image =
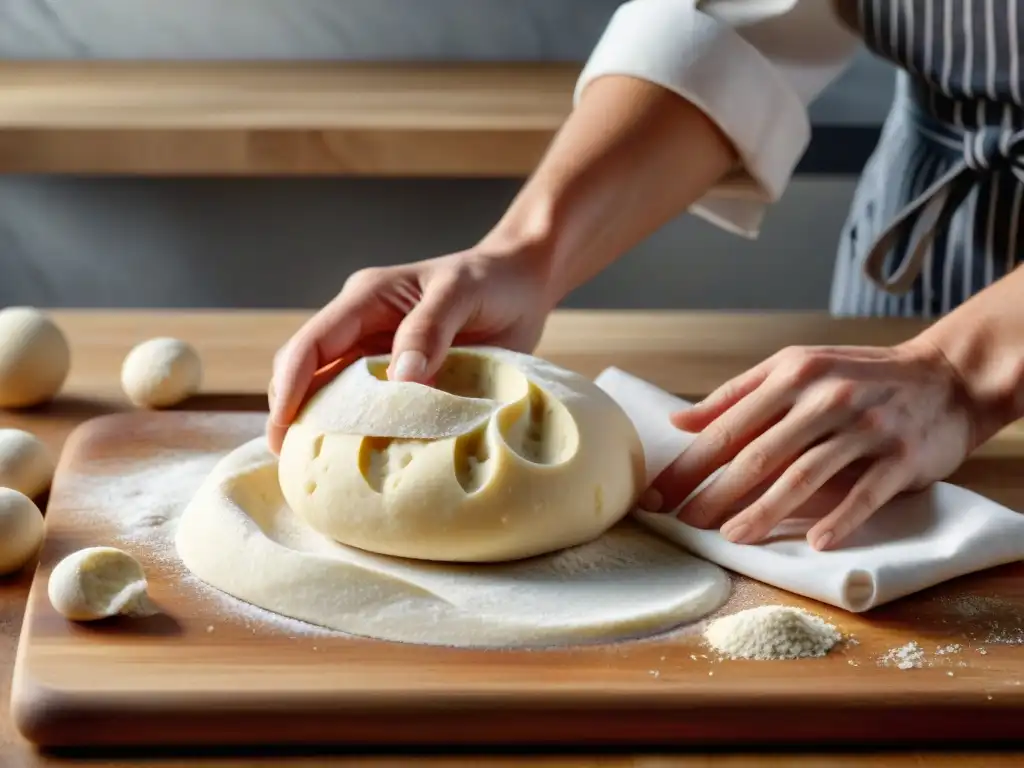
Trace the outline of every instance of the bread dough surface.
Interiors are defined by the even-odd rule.
[[[644,482],[643,451],[636,430],[619,405],[589,379],[531,356],[488,347],[452,349],[432,386],[387,381],[388,357],[365,358],[353,364],[313,397],[285,437],[280,460],[280,484],[289,506],[315,530],[339,542],[379,554],[448,562],[497,562],[535,556],[592,541],[618,522],[630,509]]]
[[[55,323],[42,312],[31,307],[11,307],[0,310],[0,408],[19,408],[32,406],[51,400],[62,388],[70,369],[70,350],[65,336]]]
[[[8,574],[19,570],[27,564],[37,552],[42,541],[44,528],[43,516],[33,501],[21,492],[8,488],[0,488],[0,574]]]
[[[16,429],[0,429],[0,486],[16,490],[31,498],[35,498],[49,486],[52,479],[55,467],[54,458],[45,444],[31,433]]]
[[[286,616],[355,635],[402,642],[471,647],[538,646],[615,640],[656,633],[699,618],[721,606],[729,594],[729,579],[722,569],[695,557],[626,520],[593,542],[560,552],[513,563],[477,565],[431,563],[376,555],[340,544],[316,532],[288,507],[278,483],[278,463],[262,437],[248,442],[221,460],[181,515],[175,543],[184,565],[199,579],[246,602]]]
[[[156,612],[147,595],[147,582],[142,565],[131,555],[117,548],[99,546],[81,549],[65,557],[53,568],[48,583],[48,596],[52,606],[65,618],[75,621],[88,621],[104,619],[120,614],[135,616],[145,616]]]
[[[155,338],[142,343],[132,349],[123,362],[121,374],[122,389],[133,404],[149,408],[166,408],[180,403],[198,391],[202,376],[201,360],[196,350],[186,342],[172,338]]]

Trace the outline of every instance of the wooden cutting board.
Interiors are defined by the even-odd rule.
[[[1024,565],[1014,565],[967,577],[859,617],[737,577],[726,613],[769,602],[799,605],[825,616],[854,638],[824,659],[772,662],[720,661],[702,644],[698,626],[644,641],[553,650],[491,651],[421,647],[325,634],[251,610],[184,575],[171,547],[158,545],[159,531],[125,540],[112,515],[159,527],[161,511],[188,498],[202,478],[202,465],[261,432],[264,417],[256,414],[142,413],[101,417],[80,427],[67,443],[50,496],[45,543],[29,600],[15,671],[12,712],[24,736],[43,746],[198,744],[565,744],[598,745],[825,743],[892,743],[981,740],[987,743],[1021,737],[1024,712]],[[52,568],[65,554],[88,545],[118,545],[143,560],[161,615],[80,625],[65,622],[47,602],[46,583]],[[1006,503],[1024,503],[1024,473],[1011,472],[1020,462],[993,455],[970,463],[959,480]],[[884,657],[913,641],[924,653],[919,665],[904,670]],[[193,462],[191,475],[171,467]]]

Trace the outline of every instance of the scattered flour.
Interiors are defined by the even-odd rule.
[[[65,484],[74,490],[74,498],[64,501],[64,509],[84,526],[88,524],[110,540],[102,543],[120,547],[139,559],[147,570],[159,569],[168,585],[209,611],[216,619],[242,625],[252,631],[271,629],[290,636],[345,636],[340,633],[276,614],[241,601],[204,583],[184,568],[175,550],[174,533],[183,510],[223,454],[205,451],[165,450],[147,460],[91,461],[87,473],[65,478]],[[239,431],[239,423],[237,417],[224,421],[226,431]],[[252,437],[251,430],[239,433],[239,442]],[[209,428],[209,419],[219,418],[204,414],[204,427]]]
[[[965,625],[972,640],[993,645],[1024,645],[1024,617],[1014,603],[998,597],[971,595],[957,595],[944,598],[941,603],[951,614],[956,623]]]
[[[841,638],[840,631],[820,618],[804,610],[790,606],[770,605],[747,609],[712,621],[705,631],[705,638],[712,648],[727,658],[774,660],[824,656]]]
[[[902,670],[924,667],[924,649],[916,642],[912,641],[901,647],[891,649],[879,659],[879,664],[885,666],[895,666]]]

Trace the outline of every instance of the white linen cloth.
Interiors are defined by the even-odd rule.
[[[965,574],[1024,559],[1024,516],[963,487],[941,482],[919,493],[901,495],[884,506],[838,549],[819,553],[806,542],[807,519],[790,521],[775,531],[768,541],[754,545],[731,544],[716,530],[701,530],[678,521],[673,514],[654,514],[636,510],[633,514],[644,525],[707,560],[753,579],[854,612],[861,612]],[[696,438],[675,428],[669,423],[669,413],[691,407],[689,403],[619,369],[609,367],[598,376],[595,382],[618,402],[635,425],[645,451],[647,478],[649,483]],[[814,500],[804,509],[813,515]],[[830,509],[817,509],[819,516]]]

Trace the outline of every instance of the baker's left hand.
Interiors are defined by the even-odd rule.
[[[887,502],[902,491],[920,489],[951,474],[974,448],[976,432],[972,410],[956,372],[938,348],[917,339],[895,347],[798,347],[786,349],[719,388],[694,408],[671,416],[676,428],[699,434],[689,448],[659,476],[641,500],[642,509],[672,512],[716,469],[726,468],[679,511],[680,520],[701,528],[718,528],[729,541],[747,544],[759,542],[835,477],[850,475],[849,491],[807,533],[808,542],[819,551],[837,546]]]

